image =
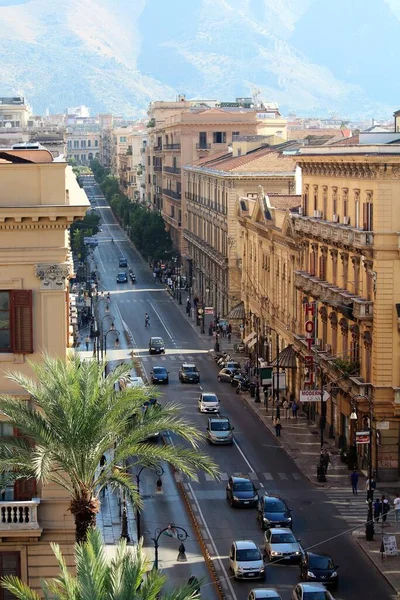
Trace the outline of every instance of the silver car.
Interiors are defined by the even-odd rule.
[[[249,595],[247,600],[283,600],[279,594],[275,588],[257,588],[250,591]]]
[[[209,443],[212,444],[233,444],[233,435],[232,433],[234,428],[232,427],[228,418],[226,417],[210,417],[208,420],[207,432],[206,436]]]
[[[334,600],[332,594],[325,588],[323,584],[319,583],[299,583],[295,588],[292,593],[291,600]]]
[[[266,531],[264,536],[265,542],[265,551],[271,563],[274,560],[288,560],[300,562],[303,553],[302,548],[298,540],[294,536],[290,528],[271,528]]]

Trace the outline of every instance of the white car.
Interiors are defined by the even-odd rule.
[[[218,398],[216,394],[207,392],[204,392],[200,394],[198,401],[198,410],[202,413],[218,413],[220,409],[220,403]]]
[[[291,600],[334,600],[334,598],[330,592],[325,588],[323,584],[317,583],[299,583],[295,588],[292,593]]]
[[[131,375],[125,376],[120,378],[118,382],[121,390],[123,389],[135,387],[140,387],[145,385],[143,380],[142,377],[130,374]]]
[[[249,595],[247,600],[283,600],[275,588],[257,588],[259,589],[254,589],[250,591]]]
[[[250,540],[244,540],[242,541],[236,541],[232,543],[229,554],[229,568],[236,579],[246,579],[265,578],[265,567],[262,554],[259,548],[255,542]]]
[[[265,552],[271,562],[274,560],[288,560],[300,562],[303,552],[300,544],[293,534],[292,530],[287,527],[285,528],[271,528],[266,531],[264,536],[265,542]]]

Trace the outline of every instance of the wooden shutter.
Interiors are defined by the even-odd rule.
[[[32,498],[37,496],[37,484],[36,479],[32,478],[24,478],[17,480],[14,484],[14,501],[22,501],[31,500]],[[13,435],[16,437],[24,437],[18,428],[13,428]],[[31,442],[30,438],[24,438],[29,440]]]
[[[0,578],[11,575],[14,576],[19,577],[21,576],[20,569],[20,552],[0,552]],[[12,593],[0,586],[0,600],[15,600],[15,597]]]
[[[12,353],[23,354],[33,353],[33,331],[32,308],[32,290],[12,290],[10,294],[11,298],[11,311],[12,345]]]

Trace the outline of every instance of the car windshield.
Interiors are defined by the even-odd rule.
[[[218,402],[217,396],[214,394],[204,394],[202,397],[202,401],[205,402],[210,402],[214,403]]]
[[[183,370],[188,373],[196,373],[197,370],[196,367],[184,367]]]
[[[156,345],[161,345],[162,343],[162,339],[160,338],[153,338],[152,341],[153,344]]]
[[[256,548],[252,549],[247,549],[237,550],[237,561],[251,561],[260,560],[261,556],[260,551]]]
[[[233,486],[233,490],[236,491],[253,491],[253,484],[249,481],[243,481],[239,482],[235,482]]]
[[[325,557],[319,556],[317,557],[310,557],[309,560],[309,565],[311,568],[320,569],[333,569],[334,567],[332,560],[328,557]]]
[[[278,534],[273,534],[271,537],[271,543],[274,544],[287,544],[296,543],[296,540],[292,533],[280,533]]]
[[[266,512],[272,512],[270,513],[281,512],[285,512],[286,508],[283,502],[278,500],[272,500],[266,499],[265,501],[264,508]]]
[[[331,598],[330,593],[329,595],[327,591],[305,591],[303,595],[303,600],[330,600]]]
[[[165,374],[166,370],[164,367],[154,367],[153,370],[154,374]]]
[[[213,431],[229,431],[230,429],[230,425],[228,421],[214,421],[216,422],[211,422],[210,429]]]

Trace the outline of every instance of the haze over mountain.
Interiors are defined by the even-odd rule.
[[[393,110],[400,107],[400,84],[395,63],[400,36],[400,0],[219,0],[68,0],[0,0],[0,95],[25,94],[36,113],[62,111],[68,106],[87,104],[93,112],[108,111],[121,115],[138,117],[145,114],[149,101],[156,99],[174,99],[177,93],[186,93],[188,98],[213,98],[231,100],[238,96],[251,95],[252,90],[260,90],[263,99],[278,102],[283,113],[293,108],[299,114],[327,115],[333,111],[343,116],[389,116]]]

